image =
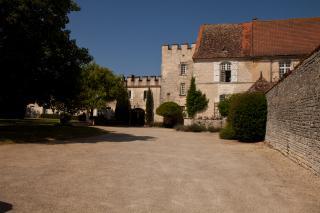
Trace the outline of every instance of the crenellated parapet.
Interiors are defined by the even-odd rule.
[[[138,76],[133,75],[126,77],[125,80],[127,88],[129,88],[136,87],[134,88],[141,87],[139,88],[146,87],[144,88],[153,87],[160,87],[161,85],[161,76]]]
[[[181,44],[166,44],[162,45],[162,51],[190,51],[195,48],[195,44],[194,43],[190,44],[188,43],[185,43]]]

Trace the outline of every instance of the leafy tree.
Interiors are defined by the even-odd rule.
[[[72,108],[76,106],[74,98],[79,92],[80,88],[79,84],[80,80],[81,66],[91,61],[88,50],[83,48],[79,48],[74,40],[70,39],[70,31],[66,30],[66,26],[69,21],[68,14],[73,11],[79,11],[80,9],[73,0],[57,0],[53,1],[47,0],[0,0],[0,66],[3,71],[0,80],[0,114],[12,117],[23,117],[26,104],[37,101],[40,104],[48,103],[52,98],[57,102],[63,103],[65,111],[74,111]]]
[[[152,125],[154,121],[154,107],[153,94],[150,88],[149,88],[147,92],[146,107],[146,122],[148,125]]]
[[[116,76],[108,69],[100,66],[95,63],[91,63],[85,66],[84,66],[81,77],[82,81],[81,82],[82,90],[81,88],[80,98],[82,105],[85,109],[89,110],[92,118],[93,114],[93,110],[97,108],[97,109],[101,108],[105,106],[107,101],[113,100],[117,97],[118,89],[120,78]]]
[[[190,87],[188,91],[186,103],[187,111],[188,115],[193,118],[197,113],[202,111],[206,109],[208,105],[209,100],[207,99],[205,94],[201,94],[203,93],[201,91],[196,89],[195,80],[194,76],[193,78],[192,76]]]
[[[164,121],[163,123],[165,127],[171,128],[178,124],[179,124],[183,123],[183,119],[182,110],[180,106],[177,103],[173,102],[164,102],[156,109],[156,113],[159,115],[164,117]]]

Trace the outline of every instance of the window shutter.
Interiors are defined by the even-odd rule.
[[[238,73],[238,62],[232,62],[231,67],[231,82],[236,82],[238,81],[237,77]]]
[[[220,66],[218,62],[214,62],[213,65],[214,70],[213,68],[214,77],[214,82],[219,82],[220,80]]]

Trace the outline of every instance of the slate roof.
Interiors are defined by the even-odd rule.
[[[320,43],[320,17],[314,18],[302,18],[282,20],[272,20],[268,21],[262,20],[254,20],[251,22],[236,24],[217,24],[201,25],[196,44],[196,49],[193,56],[194,60],[201,59],[230,58],[253,58],[264,57],[287,56],[303,56],[307,55],[317,47]]]

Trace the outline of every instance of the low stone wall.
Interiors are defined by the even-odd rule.
[[[188,119],[184,119],[184,125],[189,125],[196,124],[208,127],[213,127],[219,129],[225,126],[226,122],[226,120],[224,119],[192,119],[186,118]]]
[[[266,141],[273,147],[302,165],[320,174],[320,49],[307,59],[295,70],[281,82],[276,85],[266,94],[268,103],[268,113],[266,135]]]

